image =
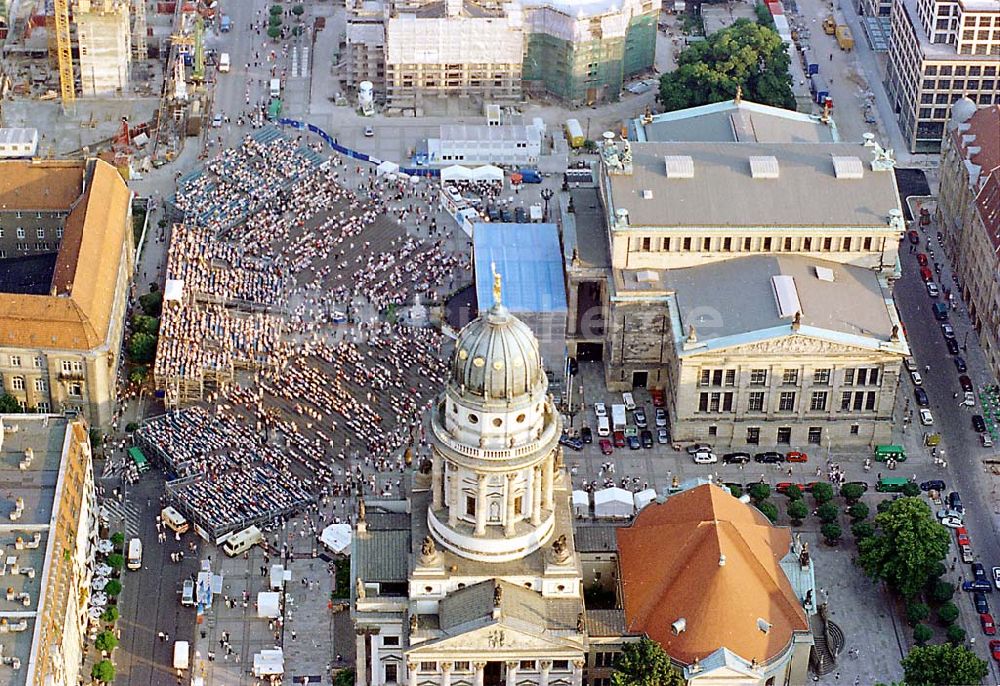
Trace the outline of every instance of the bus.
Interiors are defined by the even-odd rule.
[[[891,493],[895,493],[902,492],[903,488],[911,481],[904,477],[884,477],[877,482],[876,487],[876,492]]]
[[[874,460],[881,462],[885,462],[891,459],[901,462],[907,460],[904,448],[900,445],[890,444],[884,445],[876,445],[874,453]]]
[[[255,526],[251,525],[244,530],[234,533],[227,538],[223,544],[223,549],[226,554],[231,557],[235,557],[247,551],[254,545],[263,540],[263,533]]]
[[[138,473],[141,474],[149,470],[149,465],[148,461],[142,452],[138,447],[134,446],[128,449],[128,454],[135,466]]]
[[[167,506],[161,510],[161,522],[172,530],[180,534],[187,532],[190,527],[187,521],[176,509],[171,506]]]
[[[137,570],[141,568],[142,564],[142,544],[140,539],[136,538],[132,538],[129,542],[128,548],[127,567],[131,570]]]

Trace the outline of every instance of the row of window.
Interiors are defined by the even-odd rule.
[[[955,65],[954,67],[950,65],[927,65],[924,70],[925,76],[967,76],[976,77],[980,76],[993,77],[997,75],[997,66],[987,66],[983,67],[977,66]]]
[[[792,431],[791,427],[777,427],[775,434],[775,443],[778,445],[789,445],[791,442],[791,437]],[[761,442],[761,427],[748,427],[746,433],[746,443],[750,445],[759,445]],[[821,444],[823,431],[823,427],[809,427],[807,434],[807,443],[817,445]],[[860,425],[856,424],[852,424],[849,431],[853,435],[859,435]],[[717,427],[709,427],[709,435],[716,435],[717,431]]]
[[[843,369],[843,386],[853,386],[878,385],[880,378],[880,369],[876,367],[861,367]],[[698,386],[721,386],[734,387],[736,383],[736,369],[700,369]],[[749,386],[767,386],[769,370],[765,368],[749,370]],[[813,385],[830,385],[832,376],[832,369],[828,368],[813,369],[812,380]],[[800,370],[795,368],[782,369],[781,385],[799,385]]]
[[[15,375],[10,378],[10,390],[17,391],[26,391],[26,380],[24,376]],[[72,397],[82,397],[83,386],[82,382],[77,381],[68,383],[67,390],[68,395]],[[48,383],[46,379],[42,378],[34,378],[32,384],[35,392],[44,393],[48,393]],[[0,380],[0,391],[3,387],[2,380]]]
[[[671,236],[659,237],[644,236],[631,238],[630,246],[631,252],[710,252],[714,251],[729,252],[749,252],[755,250],[765,252],[778,251],[793,252],[809,252],[813,251],[830,252],[844,252],[857,251],[870,252],[875,244],[872,237],[857,238],[849,236],[839,237],[827,236],[815,239],[811,237],[755,237],[751,236],[739,237],[721,237],[705,236],[696,241],[693,237],[685,237],[675,240]]]
[[[698,411],[713,413],[725,412],[730,413],[735,411],[735,392],[701,392],[699,396]],[[877,391],[844,391],[841,395],[840,411],[874,411],[876,407]],[[809,412],[824,412],[828,410],[830,391],[812,391],[809,397]],[[795,391],[780,391],[778,399],[777,412],[795,412],[799,394]],[[766,393],[762,391],[752,391],[747,394],[747,412],[765,412]]]
[[[452,668],[452,672],[469,672],[473,670],[472,661],[454,661]],[[532,671],[541,669],[536,660],[519,660],[518,669]],[[419,671],[426,672],[438,672],[438,662],[434,661],[421,661],[419,664]],[[552,660],[551,671],[567,671],[569,668],[569,660]],[[614,656],[617,653],[606,653],[606,655]],[[604,655],[604,653],[599,653],[596,655]],[[605,666],[611,666],[611,662]]]
[[[17,239],[22,239],[26,238],[26,231],[24,227],[17,227],[15,231]],[[44,239],[46,235],[46,231],[44,227],[37,227],[35,232],[37,239]],[[55,234],[56,238],[61,239],[63,236],[63,228],[58,226],[55,230]],[[4,237],[5,233],[4,229],[0,226],[0,238]]]
[[[77,360],[61,360],[61,371],[64,373],[83,373],[83,365],[81,361]],[[9,366],[18,367],[22,367],[22,356],[17,354],[13,354],[9,356]],[[44,367],[44,361],[41,355],[32,357],[32,366],[39,369]]]
[[[62,218],[68,216],[68,212],[61,211],[57,212],[47,212],[49,213],[37,212],[15,211],[14,213],[16,218],[21,219],[33,213],[35,218],[40,219],[47,217],[51,217]]]
[[[923,90],[952,90],[957,92],[961,92],[966,90],[973,91],[992,91],[997,83],[995,79],[930,79],[923,79]]]

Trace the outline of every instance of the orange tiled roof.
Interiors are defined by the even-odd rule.
[[[807,631],[810,624],[779,562],[790,551],[790,530],[774,527],[759,511],[742,503],[717,485],[703,485],[645,507],[630,527],[618,529],[619,561],[627,630],[631,633],[644,634],[661,645],[671,657],[685,664],[707,657],[723,646],[748,661],[766,662],[786,649],[794,631]],[[677,636],[672,632],[672,624],[683,617],[687,628]],[[757,627],[758,617],[772,625],[766,634]]]
[[[64,226],[64,235],[53,277],[53,295],[46,296],[0,293],[0,346],[89,350],[104,344],[111,321],[119,270],[127,239],[129,195],[127,186],[115,168],[97,159],[93,163],[87,190],[81,197],[86,162],[2,162],[0,166],[0,206],[6,198],[8,209],[42,209],[71,211]],[[31,193],[26,203],[5,193],[18,184],[10,178],[20,175]],[[41,207],[34,198],[57,198],[61,201]],[[51,188],[45,193],[45,172],[51,173]],[[70,179],[75,179],[75,191],[70,192]]]

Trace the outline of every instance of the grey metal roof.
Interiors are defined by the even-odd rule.
[[[696,267],[659,272],[667,288],[675,290],[683,331],[695,325],[698,342],[759,331],[792,323],[791,318],[780,318],[771,281],[772,275],[792,275],[802,309],[801,324],[830,331],[888,341],[893,327],[886,300],[890,295],[882,290],[877,274],[872,270],[796,255],[772,256],[760,255],[715,262]],[[816,274],[816,266],[833,270],[833,282],[819,279]]]
[[[408,573],[408,561],[410,550],[409,532],[397,530],[370,531],[364,536],[355,536],[353,555],[355,559],[354,563],[357,574],[364,582],[406,582]]]
[[[575,211],[564,215],[564,234],[565,258],[568,263],[573,255],[573,248],[577,249],[581,266],[597,268],[609,268],[611,265],[604,214],[596,188],[577,188],[570,191]]]
[[[799,143],[777,144],[743,143],[636,143],[632,146],[634,174],[609,176],[613,208],[628,210],[630,226],[665,227],[718,227],[727,229],[738,226],[823,227],[885,227],[890,210],[900,205],[892,171],[873,172],[867,164],[873,157],[872,150],[858,143]],[[862,179],[835,178],[833,156],[860,158],[866,164]],[[667,179],[664,157],[668,156],[691,156],[694,167],[693,178]],[[752,178],[750,160],[751,156],[774,156],[780,169],[778,178]],[[652,198],[643,198],[643,191],[652,191]]]
[[[379,512],[369,509],[366,515],[366,519],[369,530],[404,530],[409,531],[410,525],[410,517],[407,513],[395,512]]]
[[[545,598],[538,592],[502,581],[488,580],[453,592],[440,601],[438,614],[441,629],[446,631],[475,620],[491,617],[494,607],[494,588],[499,583],[503,590],[500,608],[502,617],[517,619],[542,629],[565,631],[575,630],[579,613],[583,611],[582,601],[577,598]]]
[[[746,142],[779,143],[830,142],[838,140],[835,126],[821,121],[815,116],[746,101],[737,102],[730,100],[682,110],[654,115],[648,124],[635,119],[636,130],[649,142],[681,141],[696,142]]]
[[[596,609],[586,611],[586,625],[588,635],[592,637],[617,637],[627,634],[623,609]]]
[[[613,552],[617,551],[616,531],[618,527],[606,525],[597,526],[579,525],[575,531],[575,542],[577,550],[582,553]]]

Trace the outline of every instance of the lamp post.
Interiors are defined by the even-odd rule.
[[[548,222],[549,212],[549,202],[553,195],[554,194],[552,190],[548,188],[544,188],[541,192],[541,196],[544,202],[543,217],[543,222]]]

